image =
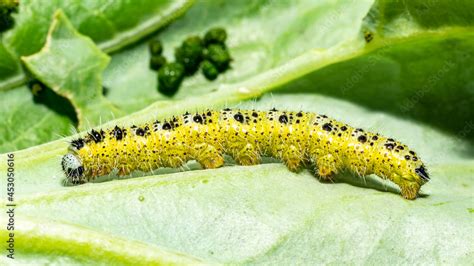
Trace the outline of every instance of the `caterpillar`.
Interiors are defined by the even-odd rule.
[[[342,170],[347,169],[361,176],[372,174],[391,181],[399,186],[402,196],[407,199],[415,199],[422,185],[429,181],[429,176],[426,168],[415,152],[396,140],[355,128],[317,113],[272,110],[268,111],[244,110],[226,108],[219,111],[207,111],[191,114],[187,112],[182,115],[172,117],[162,122],[156,121],[137,126],[92,130],[83,137],[70,141],[69,151],[62,159],[62,168],[66,176],[66,180],[72,184],[80,184],[92,181],[99,177],[116,171],[119,176],[127,175],[136,170],[147,172],[162,167],[179,167],[190,160],[195,160],[206,169],[218,168],[224,165],[224,154],[229,155],[240,165],[251,165],[260,164],[262,156],[278,158],[292,171],[297,171],[305,165],[314,165],[316,174],[323,179],[330,179]]]

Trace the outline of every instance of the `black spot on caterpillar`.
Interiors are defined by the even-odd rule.
[[[420,187],[429,180],[426,168],[413,151],[403,144],[389,138],[354,128],[325,116],[311,113],[271,110],[267,112],[251,110],[234,110],[227,108],[221,111],[209,111],[202,113],[191,114],[187,113],[167,120],[162,124],[158,121],[153,122],[150,130],[149,124],[127,128],[115,127],[111,129],[93,130],[83,137],[72,141],[68,153],[63,157],[62,167],[70,183],[77,184],[88,182],[117,170],[120,176],[127,175],[136,170],[147,172],[160,167],[178,167],[190,160],[195,160],[207,169],[221,167],[224,163],[223,154],[231,155],[239,165],[259,165],[262,155],[282,160],[291,171],[297,171],[304,165],[313,164],[321,178],[328,179],[345,168],[361,176],[374,174],[392,181],[400,187],[402,196],[408,199],[415,199]]]

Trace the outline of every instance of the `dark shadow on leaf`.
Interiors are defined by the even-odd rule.
[[[78,124],[78,120],[77,115],[73,106],[69,100],[57,94],[49,88],[44,85],[38,81],[34,80],[28,83],[28,86],[33,95],[33,100],[35,104],[41,104],[47,106],[51,110],[59,115],[68,117],[72,124],[77,128]]]
[[[395,194],[400,195],[400,190],[396,186],[396,185],[383,180],[375,175],[371,175],[363,177],[359,177],[347,171],[342,172],[333,177],[331,180],[326,180],[317,176],[313,169],[312,174],[322,183],[329,184],[327,185],[334,184],[343,183],[362,188],[367,188],[372,189],[383,192],[387,192]]]
[[[342,183],[351,185],[356,187],[372,189],[382,192],[386,192],[395,194],[400,196],[400,189],[393,183],[387,180],[384,180],[377,176],[373,175],[362,177],[357,176],[352,173],[345,171],[337,175],[331,180],[326,180],[319,178],[321,183],[334,184]],[[429,196],[429,194],[424,193],[420,191],[417,197],[420,198],[425,198]]]

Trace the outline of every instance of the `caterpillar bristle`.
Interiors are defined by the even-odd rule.
[[[78,184],[93,181],[99,176],[108,175],[116,171],[119,176],[127,175],[137,170],[149,172],[161,167],[170,167],[183,169],[186,162],[194,159],[206,169],[218,168],[224,165],[224,155],[230,155],[238,165],[253,165],[261,163],[261,157],[272,157],[280,160],[292,171],[296,172],[310,164],[314,165],[316,173],[323,179],[332,181],[333,177],[344,169],[348,169],[358,176],[363,178],[367,175],[374,174],[390,180],[399,186],[402,196],[407,199],[415,199],[421,186],[429,180],[428,172],[418,156],[405,145],[393,139],[352,127],[321,114],[309,113],[302,111],[284,111],[273,108],[267,112],[263,111],[233,109],[228,107],[220,111],[189,112],[163,120],[126,127],[116,126],[109,129],[91,129],[85,136],[70,141],[70,152],[64,156],[61,164],[69,183]]]

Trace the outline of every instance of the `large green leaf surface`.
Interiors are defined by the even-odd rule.
[[[472,20],[464,13],[455,19],[444,18],[454,11],[473,7],[468,1],[448,7],[442,4],[430,4],[428,11],[422,1],[395,4],[383,0],[371,7],[371,1],[314,1],[291,4],[284,1],[255,2],[233,1],[198,1],[184,17],[160,33],[167,57],[185,36],[202,33],[211,26],[223,24],[229,31],[229,44],[234,60],[232,69],[212,84],[199,76],[187,79],[175,99],[167,99],[155,93],[156,75],[147,69],[148,54],[146,44],[141,44],[114,55],[104,74],[104,84],[109,90],[108,99],[127,113],[136,112],[102,125],[130,124],[198,109],[217,108],[225,105],[266,110],[272,107],[323,113],[350,124],[396,138],[416,150],[429,168],[431,181],[422,187],[422,196],[412,202],[399,197],[397,186],[373,176],[362,178],[343,172],[331,183],[320,182],[313,174],[313,168],[293,174],[281,164],[271,160],[259,166],[236,166],[229,158],[225,167],[213,170],[203,170],[192,161],[182,169],[161,169],[153,173],[136,173],[133,178],[92,183],[74,187],[65,187],[59,159],[66,153],[70,137],[15,152],[17,262],[101,264],[162,263],[193,264],[235,263],[250,264],[454,264],[469,265],[474,259],[474,223],[473,216],[474,156],[470,136],[473,127],[469,120],[472,109],[472,57],[466,56],[472,52]],[[21,118],[29,122],[30,117],[20,116],[19,102],[28,110],[46,109],[44,114],[52,113],[36,126],[19,124],[20,132],[9,128],[4,135],[13,141],[1,143],[4,150],[15,150],[26,145],[46,141],[41,132],[54,130],[51,123],[65,115],[47,109],[43,104],[31,108],[27,88],[6,91],[11,102],[2,98],[1,112],[8,115],[6,126]],[[363,35],[370,31],[375,37],[367,44]],[[417,91],[424,84],[430,84],[420,97]],[[2,174],[7,170],[3,162],[0,166]],[[0,161],[6,162],[6,154],[1,154]],[[6,187],[5,180],[1,178],[0,185]],[[461,111],[449,110],[456,105]]]

